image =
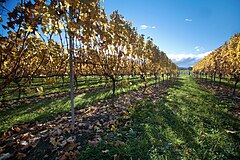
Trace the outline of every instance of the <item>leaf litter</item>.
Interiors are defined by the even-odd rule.
[[[116,100],[114,106],[110,105],[113,103],[109,100],[101,100],[86,107],[75,111],[75,126],[71,127],[71,118],[70,113],[60,113],[52,120],[39,122],[37,121],[33,124],[21,124],[13,126],[10,130],[5,131],[0,137],[0,160],[9,159],[58,159],[62,160],[69,159],[76,159],[80,153],[87,145],[96,146],[109,134],[116,131],[119,126],[127,127],[130,123],[131,116],[130,111],[134,105],[146,101],[157,103],[161,94],[165,92],[168,87],[172,84],[171,80],[164,82],[157,86],[153,85],[121,95]],[[113,141],[109,140],[104,142],[115,146],[124,145],[124,141]],[[103,151],[107,154],[108,150]],[[113,158],[116,159],[117,156]]]

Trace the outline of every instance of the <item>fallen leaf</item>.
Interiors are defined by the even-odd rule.
[[[120,160],[120,158],[116,153],[114,156],[114,160]]]
[[[0,156],[0,160],[4,160],[10,158],[11,157],[10,153],[4,153],[6,154],[1,154]]]
[[[20,144],[24,146],[28,145],[27,141],[20,141]]]
[[[57,129],[53,132],[52,136],[54,136],[61,135],[62,131],[61,129]]]
[[[59,145],[62,147],[64,147],[67,143],[66,139],[65,141],[64,139]]]
[[[95,147],[96,147],[96,146],[99,141],[90,141],[89,139],[88,144]]]
[[[20,132],[21,129],[18,127],[13,128],[11,129],[16,132]]]
[[[57,139],[52,137],[50,139],[50,143],[54,145],[56,148],[58,144],[59,146],[60,144],[59,140],[55,140]]]
[[[20,126],[22,127],[20,128],[27,129],[28,129],[29,125],[30,124],[25,124]]]
[[[45,154],[43,158],[45,158],[45,159],[49,157],[49,155],[47,153],[46,156]]]
[[[48,130],[44,130],[40,132],[40,134],[44,134],[48,132]]]
[[[88,129],[89,128],[91,131],[93,129],[93,125],[89,125]]]
[[[30,129],[31,131],[35,131],[37,129],[35,127],[31,127]]]
[[[3,135],[0,139],[0,141],[4,140],[11,136],[11,132],[9,131],[6,132],[5,131]]]
[[[69,137],[67,140],[67,142],[72,143],[75,141],[73,137]]]
[[[96,130],[100,130],[101,129],[97,126],[93,126],[95,127],[92,129]]]
[[[68,158],[65,154],[60,157],[59,156],[59,160],[67,160]]]
[[[112,142],[106,142],[104,143],[112,145],[117,146],[124,145],[125,143],[121,141],[116,141]]]
[[[97,125],[100,127],[102,126],[100,122],[98,120],[96,124]]]
[[[237,133],[237,131],[233,131],[225,129],[226,132],[229,133],[233,134]]]
[[[116,129],[116,128],[113,124],[111,127],[111,131],[117,130]]]
[[[73,150],[77,145],[73,142],[69,143],[66,145],[66,150],[69,151]]]
[[[110,151],[108,150],[102,150],[102,153],[108,153]]]
[[[26,157],[26,154],[19,152],[18,152],[16,156],[18,160],[19,159],[24,159],[22,158]]]
[[[30,134],[28,131],[27,133],[23,134],[21,138],[24,140],[28,139],[31,135]]]
[[[0,147],[0,154],[4,151],[4,147]]]
[[[124,145],[125,143],[121,141],[116,141],[114,144],[115,146]]]

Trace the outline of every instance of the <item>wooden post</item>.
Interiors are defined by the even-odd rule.
[[[73,62],[74,46],[74,40],[72,34],[68,35],[70,36],[69,42],[70,46],[70,57],[69,61],[70,65],[70,92],[71,106],[71,110],[72,124],[74,127],[75,121],[74,106],[74,81],[73,68],[73,64],[72,60]],[[73,19],[73,13],[72,6],[70,6],[69,9],[69,16],[72,21]]]

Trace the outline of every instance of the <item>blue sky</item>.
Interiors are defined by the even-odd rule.
[[[226,41],[234,34],[240,32],[240,0],[106,0],[103,4],[108,15],[112,13],[112,11],[117,10],[129,21],[132,21],[134,26],[138,28],[138,32],[144,34],[153,38],[155,44],[159,46],[160,50],[166,52],[169,57],[180,66],[185,67],[191,66],[205,56],[206,54],[222,45]]]
[[[147,37],[149,36],[153,38],[155,44],[171,58],[178,66],[185,67],[192,66],[208,53],[222,45],[226,41],[234,34],[240,32],[240,0],[105,0],[102,4],[105,8],[108,16],[115,10],[118,10],[127,20],[133,22],[133,26],[137,27],[139,34],[143,34]],[[11,9],[19,0],[8,0],[5,4],[7,8]]]

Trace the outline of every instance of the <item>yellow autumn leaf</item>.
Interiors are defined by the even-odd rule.
[[[56,147],[58,146],[56,145],[61,145],[61,144],[58,139],[57,141],[56,138],[51,137],[50,139],[50,143]]]
[[[64,28],[64,24],[61,22],[57,23],[59,24],[59,28],[62,29]]]
[[[69,9],[69,2],[67,1],[65,1],[66,9]]]
[[[51,16],[48,12],[46,15],[47,19],[48,18]]]
[[[60,32],[58,30],[54,30],[54,34],[58,34]]]
[[[29,27],[25,30],[28,32],[32,32],[33,30],[31,26],[27,26]]]
[[[111,131],[117,130],[116,129],[116,128],[113,124],[111,127]]]
[[[51,62],[53,62],[53,59],[51,55],[50,57],[49,57]]]
[[[40,39],[40,35],[36,30],[35,34],[38,39]]]
[[[43,87],[41,86],[37,88],[37,92],[42,93],[43,91]]]

